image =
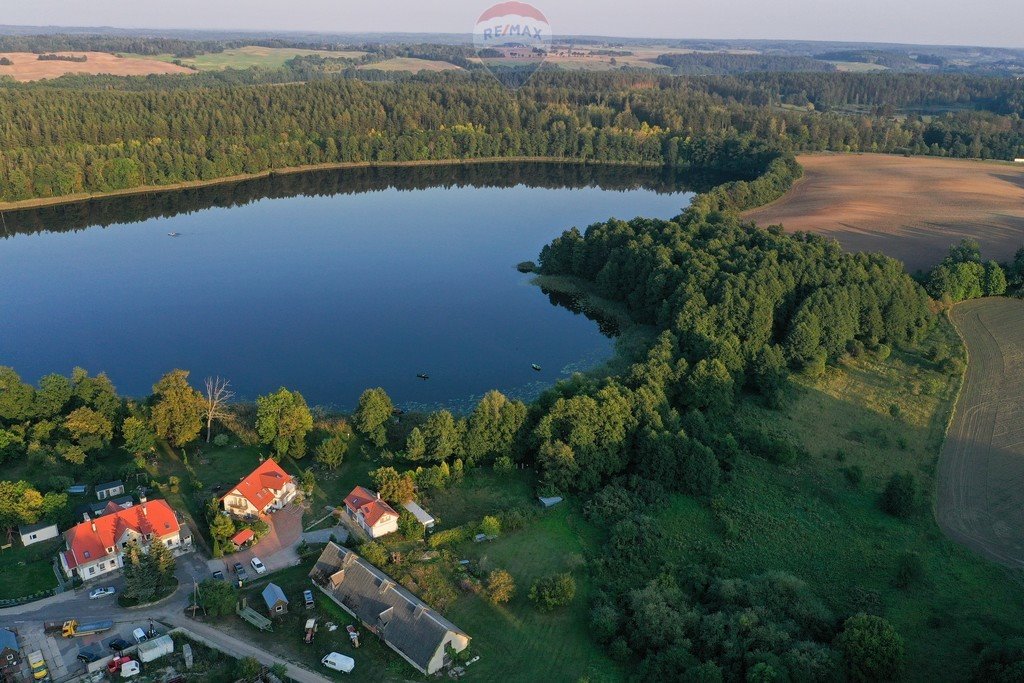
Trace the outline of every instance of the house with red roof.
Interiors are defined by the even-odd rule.
[[[345,509],[349,516],[354,521],[372,538],[377,538],[396,531],[398,527],[398,514],[393,508],[380,498],[379,494],[361,486],[356,486],[344,500]]]
[[[294,500],[298,492],[298,488],[293,477],[285,472],[275,460],[267,459],[248,475],[236,486],[221,498],[221,507],[229,514],[241,517],[257,516],[270,513],[280,509]]]
[[[67,549],[59,554],[62,569],[69,578],[77,576],[86,581],[106,575],[122,567],[124,554],[129,542],[135,541],[146,551],[154,543],[161,543],[177,554],[190,551],[192,547],[192,540],[187,528],[180,525],[175,513],[165,500],[148,501],[144,499],[138,504],[126,509],[113,505],[109,512],[91,519],[87,518],[64,533]]]

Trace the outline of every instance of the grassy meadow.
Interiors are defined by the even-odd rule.
[[[183,64],[200,71],[210,71],[228,69],[244,69],[252,67],[279,68],[287,61],[297,56],[317,55],[342,58],[357,59],[366,53],[358,51],[332,51],[291,48],[275,48],[255,46],[247,46],[239,48],[227,49],[219,53],[207,53],[188,58],[177,58],[171,54],[166,54],[144,57],[148,59],[157,59],[168,62],[179,61]],[[132,55],[126,54],[125,57],[143,57],[140,55]]]

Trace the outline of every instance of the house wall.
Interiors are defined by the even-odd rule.
[[[24,546],[32,545],[32,544],[55,538],[59,535],[58,529],[56,525],[54,525],[35,531],[34,531],[29,534],[21,535],[21,541]]]
[[[233,490],[222,500],[222,505],[223,509],[229,512],[237,514],[258,514],[260,511],[254,506],[243,496],[236,491],[238,490]]]
[[[460,652],[469,646],[469,638],[449,630],[444,640],[435,652],[427,667],[426,673],[430,675],[441,669],[444,664],[444,657],[446,648],[449,644],[456,652]]]
[[[148,543],[142,541],[139,535],[129,530],[119,540],[114,553],[87,563],[80,564],[75,570],[70,570],[61,562],[65,574],[70,578],[76,571],[83,581],[90,581],[107,575],[123,567],[124,558],[123,549],[120,544],[124,540],[133,537],[141,541],[143,545],[143,550],[147,550],[151,544],[157,542],[161,543],[173,551],[178,550],[182,547],[179,531],[154,539]]]
[[[105,489],[97,490],[97,498],[101,500],[122,495],[125,493],[125,489],[123,485],[122,486]]]

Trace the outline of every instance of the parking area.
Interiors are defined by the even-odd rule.
[[[251,579],[255,574],[249,561],[254,557],[258,557],[270,571],[292,566],[298,563],[299,559],[296,548],[302,536],[302,507],[298,505],[289,505],[266,518],[271,530],[254,546],[226,556],[220,560],[221,566],[213,565],[217,560],[210,561],[211,572],[221,568],[227,575],[235,563],[243,564]]]
[[[115,653],[109,645],[119,639],[131,644],[124,653],[134,652],[136,643],[133,632],[136,628],[160,636],[166,629],[140,615],[130,620],[115,621],[113,628],[102,633],[64,639],[59,632],[49,634],[44,631],[42,624],[19,628],[19,640],[24,654],[22,675],[24,680],[31,680],[27,654],[39,649],[45,659],[51,680],[58,683],[104,668]],[[92,662],[80,660],[79,656],[85,653]]]

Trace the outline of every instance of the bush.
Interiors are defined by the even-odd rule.
[[[487,579],[487,594],[490,601],[496,604],[506,603],[510,601],[514,595],[515,591],[515,583],[513,578],[509,572],[501,569],[496,569],[489,573]]]
[[[576,595],[576,581],[569,572],[551,575],[538,579],[532,584],[529,595],[530,600],[534,602],[538,608],[544,611],[551,611],[559,607],[569,604]]]
[[[903,639],[889,622],[880,617],[861,613],[846,620],[843,631],[836,640],[836,646],[844,657],[849,681],[890,681],[899,678],[904,652]]]
[[[498,518],[494,516],[485,516],[481,522],[479,528],[479,532],[489,537],[495,537],[501,534],[501,524]]]
[[[897,473],[892,475],[883,491],[881,499],[881,506],[884,511],[893,516],[900,518],[908,518],[915,512],[917,504],[916,482],[912,473]]]
[[[422,540],[424,532],[424,527],[416,518],[413,514],[404,508],[400,508],[399,513],[398,527],[401,534],[408,539]]]
[[[376,541],[369,541],[359,546],[358,553],[365,559],[372,564],[378,567],[383,567],[387,564],[389,557],[387,550],[382,544]]]
[[[903,554],[898,561],[895,585],[903,590],[923,583],[925,576],[925,570],[923,561],[918,553],[908,551]]]
[[[225,447],[230,443],[230,439],[228,435],[224,433],[221,433],[216,435],[213,439],[214,445],[220,447]]]
[[[432,548],[436,548],[461,542],[467,540],[471,537],[471,529],[467,526],[460,526],[445,530],[436,532],[430,536],[428,543]]]
[[[890,356],[892,351],[891,347],[885,344],[879,344],[875,351],[876,358],[880,361],[886,361]]]

